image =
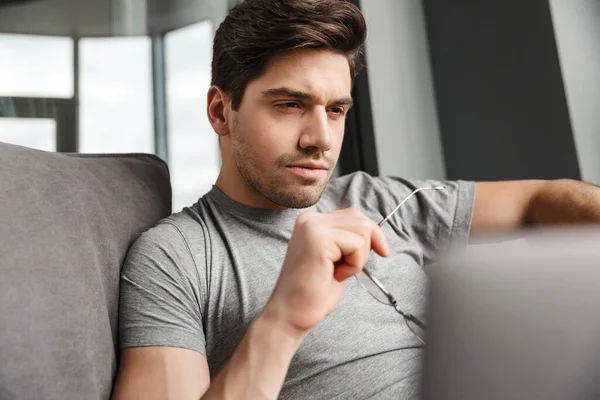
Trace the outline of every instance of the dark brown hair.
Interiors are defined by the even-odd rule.
[[[291,53],[305,49],[328,50],[345,55],[348,59],[352,78],[356,76],[360,68],[366,35],[366,23],[361,11],[353,4],[344,0],[246,0],[231,10],[216,32],[213,47],[212,74],[212,85],[217,85],[231,95],[233,109],[238,110],[248,83],[261,76],[274,57]]]

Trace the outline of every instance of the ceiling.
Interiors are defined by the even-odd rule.
[[[0,33],[11,33],[78,37],[92,37],[146,35],[161,34],[207,19],[214,20],[216,27],[226,14],[228,5],[227,0],[30,0],[18,3],[13,0],[0,0]]]

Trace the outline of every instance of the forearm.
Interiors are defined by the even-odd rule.
[[[295,331],[291,331],[268,313],[263,312],[259,318],[254,321],[226,367],[211,384],[209,389],[201,399],[276,399],[281,389],[291,361],[304,336]]]
[[[569,224],[600,223],[600,188],[594,185],[579,181],[563,179],[561,180],[547,181],[532,197],[527,210],[526,219],[528,223],[539,224]]]

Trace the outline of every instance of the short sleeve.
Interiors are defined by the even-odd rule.
[[[121,273],[119,324],[120,348],[151,346],[166,346],[190,349],[206,355],[206,344],[200,303],[201,299],[198,271],[188,245],[178,228],[174,225],[163,222],[140,236],[129,251]]]
[[[414,190],[425,187],[433,187],[443,185],[446,189],[420,191],[406,202],[391,219],[390,223],[395,224],[408,233],[423,249],[424,261],[426,265],[437,261],[442,254],[451,250],[464,248],[468,243],[475,196],[475,183],[471,181],[408,180],[395,177],[382,177],[378,179],[381,186],[380,189],[385,191],[389,197],[389,212],[393,209]]]

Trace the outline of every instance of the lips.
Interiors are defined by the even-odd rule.
[[[314,163],[298,163],[288,166],[286,169],[294,175],[309,181],[314,181],[317,179],[322,179],[326,177],[328,168],[322,164]]]
[[[297,168],[302,168],[320,170],[326,170],[329,168],[328,167],[322,164],[314,163],[299,163],[297,164],[291,165],[288,167]]]

